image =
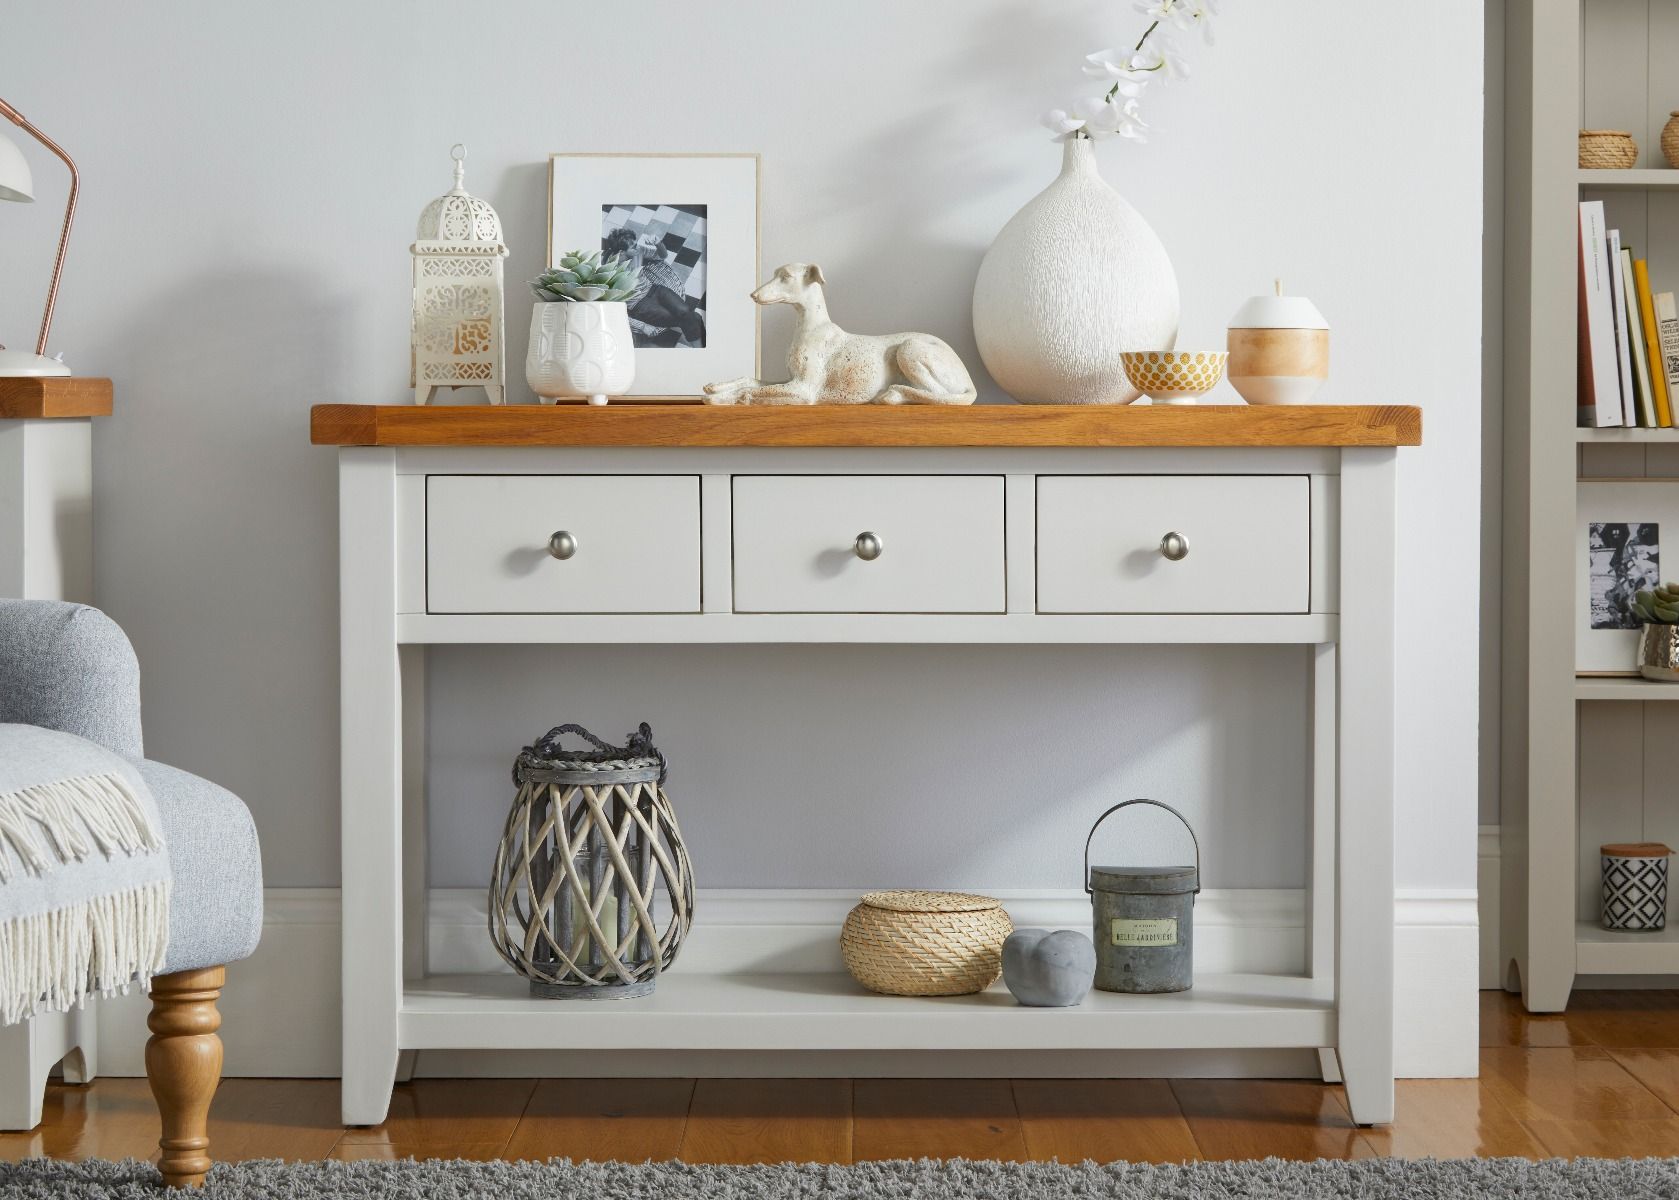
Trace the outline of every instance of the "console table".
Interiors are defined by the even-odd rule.
[[[1393,1117],[1393,642],[1396,448],[1421,443],[1420,411],[1409,407],[572,408],[320,405],[312,411],[313,441],[339,446],[343,894],[343,1120],[361,1126],[384,1119],[403,1052],[424,1049],[962,1050],[1312,1047],[1344,1081],[1355,1122],[1384,1123]],[[973,997],[923,1000],[867,995],[846,977],[737,977],[672,969],[649,999],[580,1006],[533,1000],[516,975],[444,976],[427,972],[424,946],[423,645],[442,643],[1290,643],[1313,647],[1308,970],[1299,975],[1200,975],[1189,993],[1149,996],[1096,993],[1071,1010],[1019,1010],[999,988]]]

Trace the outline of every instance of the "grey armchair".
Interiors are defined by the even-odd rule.
[[[259,941],[262,918],[261,866],[255,829],[248,811],[236,796],[213,783],[144,757],[141,734],[139,672],[135,653],[120,627],[96,608],[60,602],[0,599],[0,723],[36,725],[72,734],[110,749],[133,762],[157,801],[172,875],[166,971],[152,979],[146,1068],[162,1121],[160,1168],[168,1185],[198,1185],[209,1168],[206,1118],[221,1070],[220,1016],[216,1008],[228,963],[248,958]],[[46,1073],[53,1064],[35,1055],[26,1080],[5,1080],[0,1086],[30,1088],[31,1125],[39,1122]],[[85,1079],[93,1074],[89,1063],[75,1073]]]

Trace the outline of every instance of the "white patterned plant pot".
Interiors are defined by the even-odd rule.
[[[586,398],[591,404],[604,405],[610,396],[625,394],[634,380],[633,346],[625,303],[596,301],[543,303],[534,305],[526,367],[527,381],[542,403],[551,404],[558,400]]]
[[[1664,844],[1647,844],[1603,847],[1601,852],[1602,892],[1601,923],[1605,929],[1628,931],[1659,931],[1665,928],[1668,891],[1669,859],[1671,852]]]

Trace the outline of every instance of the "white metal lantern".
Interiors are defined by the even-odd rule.
[[[508,255],[498,215],[488,203],[464,191],[464,147],[457,144],[450,153],[455,162],[453,189],[431,202],[422,213],[411,253],[413,258],[412,381],[418,404],[427,404],[436,389],[483,386],[492,405],[504,403],[504,300],[503,259]]]

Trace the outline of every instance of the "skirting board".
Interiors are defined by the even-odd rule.
[[[877,1062],[869,1055],[831,1054],[641,1056],[633,1053],[504,1054],[428,1052],[418,1057],[417,1075],[578,1076],[610,1074],[995,1076],[1008,1074],[1124,1076],[1316,1076],[1316,1057],[1308,1052],[1156,1052],[1106,1056],[1070,1055],[1060,1061],[1004,1055],[893,1055]],[[335,1077],[339,1068],[339,899],[337,889],[269,889],[262,943],[253,959],[230,967],[221,1005],[227,1076]],[[1396,902],[1396,1067],[1406,1077],[1471,1077],[1477,1069],[1476,902],[1472,892],[1403,892]],[[837,932],[855,893],[777,890],[711,890],[697,896],[700,919],[676,969],[732,969],[747,964],[774,970],[838,970]],[[1195,908],[1198,968],[1286,973],[1300,971],[1305,961],[1305,892],[1298,890],[1208,890]],[[484,892],[442,889],[432,892],[427,954],[433,971],[489,971],[500,965],[487,942]],[[143,1075],[146,1000],[136,994],[99,1004],[99,1073],[116,1076]],[[998,892],[1017,923],[1083,929],[1089,924],[1089,901],[1081,892]]]

